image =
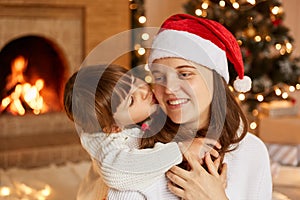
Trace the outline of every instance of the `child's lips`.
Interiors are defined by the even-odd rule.
[[[152,94],[152,99],[151,104],[158,104],[158,102],[156,98],[154,97],[156,96]]]

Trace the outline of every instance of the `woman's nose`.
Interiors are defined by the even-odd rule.
[[[173,93],[179,90],[180,86],[179,87],[180,82],[181,81],[173,77],[170,77],[166,79],[165,84],[165,92],[168,94]]]

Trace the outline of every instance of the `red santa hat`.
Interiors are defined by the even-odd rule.
[[[151,48],[151,52],[149,58],[149,65],[157,59],[171,57],[183,58],[202,65],[214,70],[222,76],[228,84],[229,80],[229,75],[227,59],[233,64],[238,75],[233,85],[236,91],[241,92],[248,92],[251,88],[251,79],[244,75],[244,67],[240,48],[234,36],[222,25],[218,22],[202,18],[195,17],[187,14],[177,14],[170,17],[163,23],[159,32],[155,37]]]

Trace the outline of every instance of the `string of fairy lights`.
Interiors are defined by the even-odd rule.
[[[146,50],[143,46],[144,42],[149,40],[150,37],[148,33],[146,33],[143,29],[144,26],[147,21],[147,19],[145,15],[144,0],[129,0],[129,7],[131,14],[131,28],[135,31],[132,31],[132,49],[134,49],[134,51],[132,51],[132,66],[134,67],[139,65],[145,63],[146,59],[145,54],[146,56]]]
[[[227,1],[223,0],[220,0],[218,4],[221,8],[225,8],[225,6],[230,5],[235,9],[238,10],[243,11],[247,9],[250,9],[255,6],[259,3],[266,1],[264,0],[257,1],[255,0],[246,0],[246,2],[240,3],[238,1],[234,0]],[[252,37],[255,42],[261,42],[264,37],[266,41],[270,42],[272,39],[270,35],[266,35],[263,37],[255,30],[252,23],[253,17],[249,17],[249,22],[248,29],[245,31],[248,37]],[[292,53],[293,47],[292,43],[286,39],[282,43],[278,43],[274,44],[275,49],[282,55],[286,53]],[[207,17],[208,13],[207,11],[211,3],[209,0],[204,0],[201,4],[200,8],[196,8],[194,12],[198,17]],[[278,20],[280,20],[280,16],[283,14],[283,10],[282,6],[277,6],[275,5],[269,8],[272,14],[271,19],[274,23]],[[243,43],[242,40],[238,40],[239,45],[242,46]]]
[[[289,85],[282,83],[280,83],[273,86],[273,87],[268,90],[267,90],[262,93],[256,94],[253,99],[257,100],[258,102],[262,102],[264,101],[266,96],[271,95],[269,94],[274,93],[278,98],[279,99],[285,100],[289,98],[290,95],[288,94],[295,92],[296,90],[300,90],[300,85],[299,83],[294,86]],[[249,94],[245,93],[240,93],[237,95],[239,100],[242,101],[246,100],[247,98],[251,98],[246,96]],[[231,91],[235,90],[230,86]]]
[[[226,5],[230,5],[235,9],[241,9],[242,11],[245,10],[249,9],[253,6],[254,6],[258,3],[260,3],[265,1],[267,0],[257,0],[259,1],[253,0],[246,0],[242,1],[234,0],[221,0],[218,2],[219,6],[224,8]],[[201,8],[195,10],[195,13],[196,15],[206,17],[207,13],[206,11],[210,5],[210,0],[204,0],[201,5]],[[282,12],[282,7],[276,6],[275,5],[272,9],[272,13],[277,14],[281,12]]]
[[[229,86],[230,90],[234,93],[236,94],[237,100],[243,104],[243,102],[247,99],[252,99],[252,100],[257,102],[257,104],[265,102],[269,102],[270,101],[265,99],[269,96],[273,97],[272,98],[272,100],[277,99],[276,101],[281,101],[279,100],[286,101],[291,101],[293,105],[294,103],[295,105],[296,101],[292,95],[295,91],[300,91],[300,85],[298,82],[295,86],[282,83],[279,83],[267,90],[262,93],[255,94],[255,95],[248,93],[239,93],[235,92],[232,86]],[[260,115],[259,108],[255,107],[249,114],[252,116],[248,116],[249,122],[249,128],[255,133],[257,133],[257,129],[259,125],[259,120]]]

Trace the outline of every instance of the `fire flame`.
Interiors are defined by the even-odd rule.
[[[43,98],[40,94],[40,92],[44,87],[44,79],[37,79],[34,85],[32,85],[24,80],[24,72],[27,67],[27,60],[23,56],[19,56],[15,58],[11,66],[12,74],[8,77],[7,81],[6,90],[9,91],[13,90],[10,95],[2,99],[0,110],[0,113],[6,110],[13,114],[20,115],[24,115],[26,111],[26,106],[32,110],[35,115],[46,112],[48,109],[44,102]]]

